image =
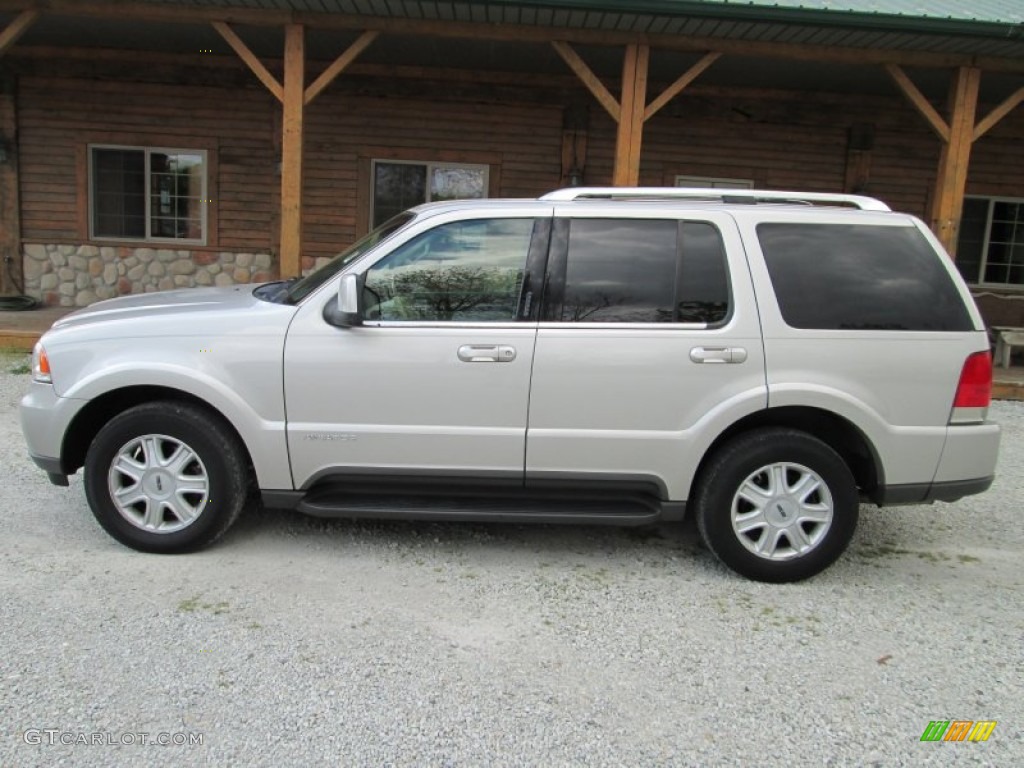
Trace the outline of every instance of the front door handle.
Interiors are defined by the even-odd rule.
[[[514,347],[507,345],[463,345],[458,348],[458,358],[464,362],[512,362],[516,357],[516,351]]]
[[[696,347],[691,349],[689,356],[692,362],[701,364],[708,363],[731,363],[733,364],[745,362],[747,358],[747,352],[745,348],[737,347]]]

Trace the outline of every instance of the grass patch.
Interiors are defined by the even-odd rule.
[[[178,603],[177,610],[183,613],[194,613],[203,611],[218,615],[228,612],[230,610],[228,602],[224,601],[213,603],[208,603],[202,602],[202,595],[198,594],[190,598],[186,598]]]

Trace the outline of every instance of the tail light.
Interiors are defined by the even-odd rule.
[[[986,351],[972,354],[965,359],[954,400],[950,423],[967,423],[984,421],[991,399],[993,372],[991,354]]]

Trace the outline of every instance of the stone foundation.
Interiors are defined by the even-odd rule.
[[[23,249],[25,292],[48,306],[83,307],[97,301],[117,296],[199,286],[226,286],[242,283],[270,281],[278,278],[271,254],[199,251],[166,248],[81,245],[27,244]]]

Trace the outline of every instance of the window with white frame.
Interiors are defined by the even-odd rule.
[[[965,199],[956,255],[956,264],[967,283],[997,286],[1024,286],[1024,199],[989,197],[969,197]]]
[[[205,244],[207,235],[207,158],[205,150],[89,145],[89,182],[90,238],[107,239],[183,242]]]
[[[488,197],[489,170],[487,165],[400,161],[396,160],[374,160],[372,166],[372,188],[371,227],[375,228],[393,216],[411,207],[427,202],[460,199],[478,199]]]
[[[687,188],[714,188],[737,189],[752,189],[754,186],[753,180],[711,177],[694,176],[684,175],[677,175],[675,178],[675,186]]]

